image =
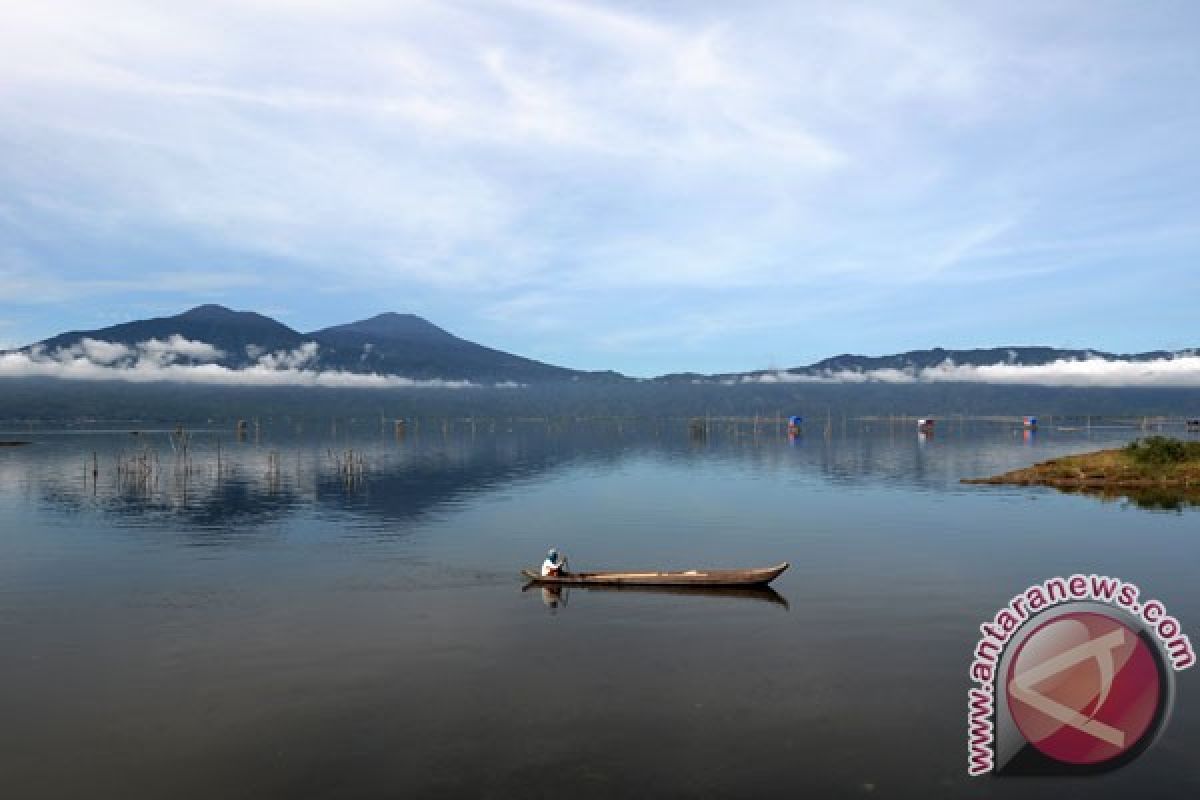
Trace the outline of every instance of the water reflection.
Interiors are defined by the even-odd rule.
[[[903,486],[957,493],[980,490],[957,486],[959,478],[993,474],[1029,464],[1034,444],[1041,458],[1120,444],[1138,435],[1136,429],[1106,428],[1077,432],[1021,430],[1019,438],[1009,425],[958,426],[945,430],[935,444],[932,431],[919,431],[915,440],[883,426],[835,426],[830,435],[806,443],[800,431],[755,429],[753,434],[713,425],[697,440],[694,425],[626,422],[619,424],[502,425],[496,432],[460,431],[435,435],[314,437],[262,435],[263,445],[232,444],[219,432],[192,433],[185,454],[170,442],[171,432],[144,432],[133,440],[125,431],[63,435],[36,434],[32,447],[8,448],[0,460],[0,492],[20,488],[37,496],[40,504],[69,514],[98,513],[120,518],[129,526],[170,526],[186,530],[245,529],[276,524],[291,514],[314,508],[352,516],[356,526],[392,532],[444,509],[461,507],[473,497],[546,480],[548,476],[573,468],[614,469],[630,461],[650,459],[697,469],[733,464],[757,474],[782,474],[844,486]],[[1197,505],[1197,498],[1153,492],[1122,493],[1136,508],[1178,510]],[[355,465],[348,480],[346,464]]]
[[[544,606],[551,611],[566,607],[569,601],[570,591],[569,587],[555,586],[547,586],[543,585],[539,587],[541,599]],[[525,591],[536,585],[531,582],[523,587],[522,591]]]
[[[777,591],[769,587],[703,587],[616,585],[606,585],[548,586],[531,581],[522,586],[522,592],[539,590],[543,604],[552,609],[566,607],[571,589],[581,592],[594,592],[599,594],[652,595],[669,595],[683,597],[719,598],[729,600],[746,600],[767,603],[791,609],[787,599]]]
[[[218,439],[195,442],[185,461],[150,444],[131,451],[124,437],[101,441],[92,438],[82,445],[60,440],[25,461],[0,465],[12,477],[12,485],[25,484],[38,494],[43,505],[70,513],[92,510],[123,517],[134,526],[149,519],[186,528],[243,527],[273,523],[293,509],[318,508],[351,513],[365,522],[373,517],[378,528],[420,518],[440,508],[458,504],[471,495],[526,481],[562,466],[580,462],[613,463],[623,455],[619,448],[592,449],[587,441],[564,447],[543,437],[517,441],[494,437],[383,444],[371,439],[353,442],[354,449],[332,450],[323,441],[290,440],[271,447],[222,447]]]
[[[1182,512],[1187,509],[1200,507],[1200,489],[1188,489],[1176,488],[1168,489],[1142,488],[1132,489],[1126,488],[1114,489],[1079,487],[1081,488],[1062,488],[1058,490],[1065,493],[1082,495],[1095,498],[1107,503],[1121,503],[1127,507],[1131,504],[1134,508],[1150,511]]]

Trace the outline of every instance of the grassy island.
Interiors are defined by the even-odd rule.
[[[1155,436],[1134,441],[1125,447],[1057,458],[989,478],[964,479],[962,483],[999,485],[1048,486],[1068,491],[1078,491],[1112,497],[1123,496],[1157,507],[1176,507],[1184,503],[1200,503],[1200,441],[1186,442],[1167,437]]]

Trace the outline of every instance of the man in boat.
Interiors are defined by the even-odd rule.
[[[546,558],[541,567],[541,574],[543,577],[556,576],[566,572],[567,565],[567,561],[566,557],[559,554],[555,548],[551,548],[548,552]]]

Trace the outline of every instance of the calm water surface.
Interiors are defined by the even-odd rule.
[[[727,431],[693,442],[683,426],[649,422],[554,425],[504,422],[418,429],[399,442],[369,429],[315,433],[266,429],[259,443],[236,443],[227,431],[194,431],[189,463],[174,456],[167,432],[41,430],[1,435],[34,443],[0,450],[0,771],[9,797],[660,797],[802,795],[958,797],[1183,797],[1200,795],[1200,686],[1191,672],[1180,674],[1178,703],[1164,739],[1128,768],[1089,780],[969,779],[965,776],[965,676],[978,625],[1016,592],[1042,578],[1079,571],[1120,575],[1162,598],[1194,638],[1200,619],[1200,513],[1152,510],[1046,490],[963,486],[957,481],[1131,439],[1135,429],[1044,430],[1031,439],[1004,425],[949,426],[927,441],[885,424],[798,438]],[[550,544],[568,552],[574,568],[756,566],[791,561],[772,594],[721,596],[573,590],[558,598],[521,587],[517,570],[537,563]],[[347,480],[336,463],[350,448],[363,459],[363,475]],[[143,453],[157,466],[148,478],[116,468]]]

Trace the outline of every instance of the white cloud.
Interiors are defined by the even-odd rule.
[[[86,358],[96,364],[109,365],[133,355],[133,350],[122,344],[97,340],[85,337],[80,342],[79,349]]]
[[[0,175],[33,192],[49,169],[80,189],[68,195],[37,193],[37,201],[15,207],[15,216],[66,219],[104,234],[144,223],[318,269],[335,260],[346,277],[361,282],[406,278],[441,287],[516,286],[551,268],[564,252],[574,253],[575,270],[598,270],[607,253],[573,242],[530,253],[528,223],[571,228],[591,210],[575,201],[559,216],[563,184],[590,183],[596,196],[620,197],[639,185],[700,198],[696,179],[788,181],[799,192],[853,160],[845,147],[823,131],[828,106],[812,97],[816,65],[793,49],[765,49],[791,63],[775,64],[751,46],[759,32],[707,18],[659,15],[574,2],[338,4],[337,14],[323,4],[219,3],[209,8],[120,0],[104,8],[79,0],[11,15],[0,28],[0,68],[6,73],[6,100],[22,112],[0,123],[0,134],[36,138],[61,156],[54,165],[11,166]],[[708,226],[715,214],[734,212],[745,223],[777,201],[746,185],[735,190],[736,202],[690,210],[671,230]],[[641,272],[673,271],[676,264],[658,264],[651,255],[638,258]],[[724,253],[726,274],[740,261],[737,249]],[[270,30],[281,46],[263,49],[262,31]],[[822,32],[843,30],[830,21]]]
[[[213,362],[224,357],[224,352],[208,343],[190,340],[178,334],[172,334],[166,340],[152,339],[138,343],[137,348],[143,358],[158,363],[165,364],[180,360],[187,360],[204,363]]]
[[[173,335],[166,340],[151,339],[131,346],[85,338],[76,346],[49,351],[39,345],[27,352],[0,353],[0,378],[43,377],[82,381],[173,382],[241,386],[277,387],[281,386],[378,389],[401,388],[467,388],[477,385],[463,380],[414,379],[393,375],[351,373],[338,370],[321,370],[312,366],[318,358],[318,344],[311,342],[293,350],[261,354],[252,366],[236,369],[213,363],[224,354],[212,345]],[[182,359],[196,363],[176,363]],[[511,388],[513,384],[505,383],[502,388]]]
[[[1076,360],[1063,359],[1042,365],[1022,365],[1009,362],[990,365],[957,365],[950,359],[934,367],[901,369],[851,370],[826,370],[815,373],[778,371],[743,377],[733,382],[774,384],[795,383],[831,384],[880,383],[901,384],[959,382],[1004,385],[1036,385],[1053,387],[1104,388],[1163,387],[1200,388],[1200,355],[1182,354],[1174,357],[1140,361],[1111,360],[1098,357]]]
[[[208,343],[190,340],[178,334],[172,334],[164,340],[153,338],[132,346],[85,337],[72,346],[48,353],[42,344],[32,349],[31,356],[35,360],[47,359],[60,361],[81,360],[100,366],[118,366],[127,367],[136,363],[165,365],[177,362],[208,363],[224,358],[224,352]]]
[[[267,369],[282,370],[296,370],[311,366],[317,360],[319,348],[317,342],[308,342],[290,351],[279,351],[262,355],[258,359],[258,365]]]

